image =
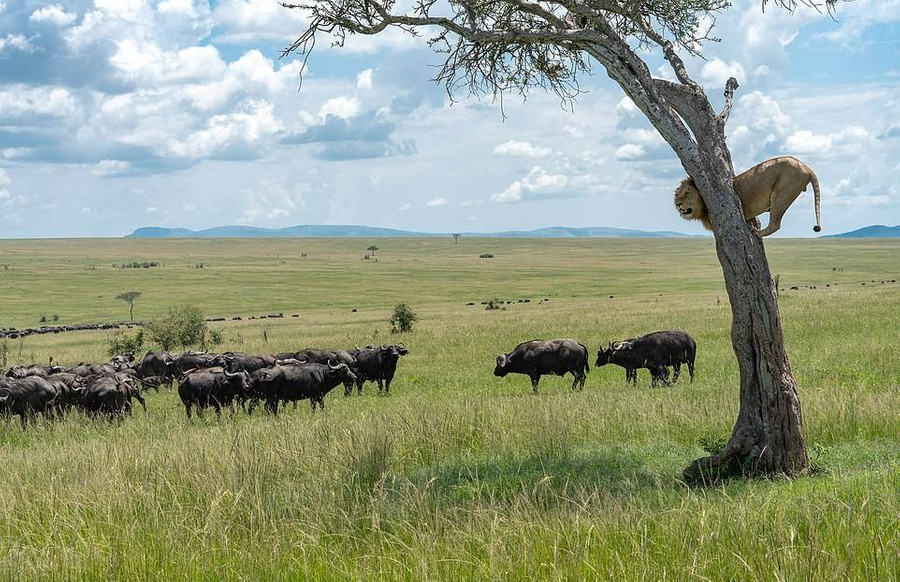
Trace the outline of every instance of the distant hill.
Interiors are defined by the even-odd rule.
[[[852,231],[828,236],[822,238],[890,238],[895,237],[900,238],[900,226],[871,225]]]
[[[428,233],[376,227],[349,225],[300,225],[278,229],[274,229],[246,226],[224,226],[195,231],[181,228],[147,227],[137,229],[126,238],[185,238],[240,237],[443,237],[450,236],[450,233]],[[690,236],[678,232],[660,231],[647,231],[601,227],[574,228],[570,227],[548,227],[529,231],[475,232],[461,233],[465,237],[499,237],[512,238],[516,237],[577,238],[602,237],[654,238],[686,237]]]

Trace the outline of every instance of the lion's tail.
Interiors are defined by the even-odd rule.
[[[821,232],[820,205],[820,187],[818,179],[815,173],[811,171],[811,177],[810,181],[813,187],[815,211],[816,224],[813,228],[814,232]]]

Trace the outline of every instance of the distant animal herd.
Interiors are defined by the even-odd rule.
[[[280,405],[307,399],[313,411],[324,408],[326,394],[343,384],[345,396],[352,396],[354,387],[361,396],[365,382],[376,382],[380,394],[389,395],[399,360],[410,352],[402,343],[343,350],[311,349],[267,355],[250,355],[236,352],[216,353],[185,352],[181,354],[151,351],[138,361],[130,354],[116,356],[108,362],[64,368],[54,365],[13,366],[0,379],[0,416],[19,416],[23,427],[36,415],[58,419],[74,408],[90,416],[120,417],[131,414],[135,400],[147,411],[142,392],[177,382],[177,392],[188,418],[212,407],[219,416],[223,408],[241,407],[250,415],[261,402],[269,415],[277,416]],[[625,369],[627,382],[637,383],[637,370],[644,368],[650,371],[653,386],[677,382],[682,364],[686,364],[693,382],[697,343],[684,331],[670,330],[612,343],[597,352],[595,365],[615,364]],[[519,344],[514,350],[497,358],[494,375],[500,377],[513,373],[529,376],[535,394],[541,376],[573,374],[572,389],[583,389],[590,368],[588,348],[573,339],[550,340],[533,340]],[[674,371],[670,382],[669,367]]]

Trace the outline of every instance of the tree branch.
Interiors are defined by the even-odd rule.
[[[726,83],[726,88],[724,93],[725,99],[725,104],[722,111],[718,117],[721,126],[724,126],[727,122],[729,116],[733,105],[733,97],[734,93],[739,87],[738,81],[734,77],[730,77]]]

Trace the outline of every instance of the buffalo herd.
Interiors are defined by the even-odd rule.
[[[308,349],[271,355],[252,355],[230,352],[220,354],[188,352],[177,354],[150,351],[141,360],[135,360],[133,354],[116,356],[108,362],[99,364],[81,364],[68,369],[53,365],[14,366],[0,380],[0,416],[18,415],[24,427],[29,419],[39,414],[49,418],[66,414],[73,407],[87,414],[117,417],[130,414],[135,400],[146,410],[142,390],[177,383],[178,393],[189,419],[195,411],[202,416],[203,409],[214,408],[218,415],[223,407],[243,406],[251,414],[258,403],[264,402],[266,411],[276,416],[280,403],[308,400],[313,410],[324,407],[324,397],[337,386],[343,384],[346,397],[352,395],[354,386],[361,396],[365,382],[377,382],[379,394],[388,394],[400,357],[409,353],[404,343],[344,350]]]
[[[267,413],[277,416],[280,404],[308,400],[313,411],[324,408],[325,395],[342,384],[345,396],[352,396],[354,387],[360,396],[365,382],[376,382],[380,394],[389,395],[400,357],[410,353],[403,343],[345,350],[310,349],[266,355],[253,355],[231,352],[217,354],[189,352],[178,354],[151,351],[138,361],[132,354],[116,356],[106,363],[82,364],[67,369],[54,365],[15,366],[0,378],[0,416],[19,416],[23,426],[38,413],[49,418],[65,415],[73,407],[88,415],[101,415],[112,418],[130,414],[135,400],[147,411],[142,391],[177,382],[177,391],[188,418],[212,407],[219,416],[223,407],[234,411],[237,405],[250,413],[262,402]],[[669,330],[611,343],[596,354],[595,366],[614,364],[625,369],[626,382],[637,383],[637,369],[649,369],[653,385],[677,383],[682,365],[686,365],[693,382],[697,343],[684,331]],[[513,373],[529,376],[535,394],[541,376],[572,374],[572,389],[583,389],[590,368],[588,347],[572,339],[524,341],[510,352],[497,357],[494,375],[500,377]],[[670,383],[669,367],[673,372]]]

